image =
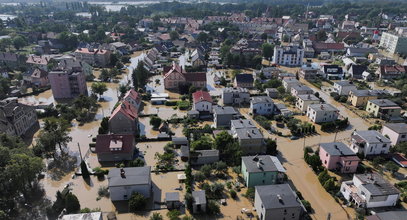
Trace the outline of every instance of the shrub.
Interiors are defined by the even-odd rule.
[[[255,194],[255,189],[253,187],[249,187],[246,192],[244,196],[249,199],[252,200],[254,200]]]
[[[232,189],[231,188],[229,192],[231,197],[231,198],[236,199],[237,198],[237,194],[236,191],[235,191]]]
[[[218,204],[214,201],[213,200],[209,200],[208,204],[207,205],[207,213],[211,215],[216,215],[220,214],[220,208]]]
[[[307,211],[308,212],[312,212],[312,208],[310,202],[306,200],[301,200],[302,204],[303,204]]]
[[[109,197],[110,195],[108,188],[109,187],[104,186],[100,186],[98,190],[98,196],[101,197]]]
[[[80,204],[78,199],[74,194],[70,193],[68,193],[65,197],[65,207],[67,211],[67,213],[72,213],[76,212],[80,210]]]
[[[99,167],[95,167],[93,170],[95,175],[99,178],[97,179],[103,179],[105,174],[105,171]]]
[[[202,173],[204,172],[199,171],[197,172],[196,172],[194,176],[194,180],[197,182],[203,182],[206,178],[206,176]]]
[[[129,200],[129,210],[132,212],[138,211],[144,209],[145,206],[147,201],[146,202],[146,198],[141,194],[137,192],[136,192],[134,193],[133,193]]]
[[[163,218],[161,214],[157,212],[154,212],[150,218],[150,220],[163,220]]]
[[[174,209],[168,212],[167,213],[167,217],[171,220],[177,220],[181,219],[179,217],[181,214],[179,210]]]
[[[138,158],[134,159],[135,160],[129,162],[129,167],[143,167],[145,164],[144,160],[141,159],[141,158]]]

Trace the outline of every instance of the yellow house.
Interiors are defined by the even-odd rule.
[[[370,113],[375,117],[379,117],[379,118],[388,120],[391,119],[395,118],[399,118],[401,113],[401,107],[399,106],[395,103],[387,99],[372,99],[374,100],[369,100],[367,105],[366,107],[366,111]]]
[[[356,107],[365,107],[367,104],[369,100],[377,99],[378,98],[388,94],[387,91],[381,90],[354,90],[349,92],[349,96],[347,102]]]

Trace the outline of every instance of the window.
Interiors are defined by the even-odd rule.
[[[383,144],[383,148],[387,147],[387,144]]]
[[[324,163],[327,164],[327,161],[325,159]]]

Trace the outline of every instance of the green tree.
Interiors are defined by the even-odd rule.
[[[218,175],[223,175],[227,173],[228,167],[226,163],[222,161],[219,161],[215,163],[214,166],[215,169]]]
[[[204,32],[200,32],[197,37],[197,41],[202,42],[207,42],[209,38],[209,35],[208,34]]]
[[[159,213],[158,212],[154,212],[150,218],[150,220],[163,220],[163,216]]]
[[[220,208],[218,204],[219,203],[217,203],[213,200],[209,200],[209,202],[207,204],[207,213],[211,215],[216,215],[220,214]]]
[[[266,59],[270,60],[272,58],[274,50],[274,46],[268,43],[264,43],[262,46],[262,54]]]
[[[168,212],[167,213],[167,217],[171,220],[179,220],[180,218],[179,216],[181,215],[180,211],[176,209],[174,209]]]
[[[68,193],[65,197],[65,207],[67,211],[67,213],[74,213],[79,211],[80,209],[80,204],[78,199],[74,194],[70,193]]]
[[[136,192],[134,193],[133,193],[129,200],[129,209],[131,212],[135,212],[138,211],[143,210],[146,205],[147,201],[145,197],[141,194],[137,192]]]
[[[324,189],[329,192],[330,192],[336,189],[336,187],[335,182],[333,178],[331,178],[327,180],[323,185]]]
[[[213,144],[209,137],[204,136],[197,140],[192,142],[191,145],[191,149],[196,150],[208,150],[212,149],[212,146]]]
[[[103,94],[103,93],[108,90],[106,84],[102,82],[94,82],[93,84],[92,82],[91,88],[92,92],[99,95],[100,99]]]
[[[384,165],[387,171],[388,170],[393,176],[397,171],[398,173],[399,167],[397,164],[392,161],[389,161]]]
[[[327,35],[325,31],[323,30],[321,30],[317,32],[316,36],[316,40],[319,41],[323,41],[327,40]]]
[[[161,124],[162,123],[162,119],[156,116],[152,116],[150,119],[150,125],[154,126],[153,127],[153,129],[157,130]]]
[[[138,88],[144,88],[147,82],[147,80],[150,75],[150,74],[144,66],[144,62],[139,62],[136,68],[136,69],[133,70],[132,74],[133,86],[135,89]]]
[[[277,145],[276,141],[275,141],[271,139],[266,139],[266,154],[276,156],[278,153],[277,149]]]
[[[101,126],[99,127],[98,134],[107,134],[109,130],[109,126],[108,121],[109,121],[109,117],[104,117],[101,122]]]
[[[129,162],[129,166],[132,167],[143,167],[145,164],[144,160],[141,159],[141,158],[138,158],[134,159],[135,160]]]
[[[403,153],[401,154],[407,155],[407,142],[402,142],[396,145],[392,148],[390,149],[394,152]]]
[[[195,181],[200,183],[204,181],[206,178],[206,176],[202,173],[204,172],[199,171],[194,174],[194,179]]]
[[[14,47],[18,50],[27,45],[27,40],[22,36],[19,35],[13,38],[13,43]]]
[[[176,31],[172,31],[169,33],[171,40],[177,40],[179,37],[179,33]]]
[[[100,75],[99,74],[99,79],[104,82],[105,82],[111,79],[112,76],[111,75],[107,69],[102,69]]]
[[[51,117],[53,118],[48,118],[44,120],[44,131],[47,132],[51,133],[54,137],[55,138],[55,142],[58,144],[61,151],[62,153],[62,146],[66,146],[71,140],[72,142],[72,137],[69,136],[69,132],[70,130],[69,128],[70,124],[65,120],[61,118],[57,118]]]
[[[204,174],[205,177],[209,178],[211,176],[212,172],[213,169],[211,165],[207,164],[203,165],[200,169],[200,171],[203,175]]]
[[[383,157],[379,156],[375,157],[372,161],[372,166],[376,169],[377,169],[381,166],[380,165],[384,163],[385,159]]]

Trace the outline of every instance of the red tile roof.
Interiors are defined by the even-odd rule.
[[[111,120],[117,114],[120,112],[131,120],[134,120],[138,118],[138,112],[136,108],[127,101],[123,101],[113,112],[110,118]]]
[[[133,135],[131,134],[101,134],[96,137],[96,153],[131,153],[134,147],[134,142]],[[114,150],[111,148],[115,148]]]
[[[318,42],[314,42],[313,45],[314,49],[321,50],[327,49],[328,50],[344,50],[344,44],[342,43],[332,43]]]
[[[138,103],[140,103],[141,99],[139,95],[134,89],[131,89],[125,94],[124,98],[125,100],[128,96],[129,97],[134,100]]]
[[[193,103],[195,104],[201,101],[205,101],[210,102],[212,103],[212,99],[209,93],[205,91],[198,91],[192,94],[193,98]]]
[[[403,156],[400,154],[397,153],[393,155],[393,160],[395,160],[396,161],[404,167],[407,167],[407,159]]]
[[[206,73],[204,72],[189,72],[187,73],[183,73],[184,77],[185,77],[187,82],[194,82],[192,81],[200,82],[204,82],[202,81],[206,82]]]

